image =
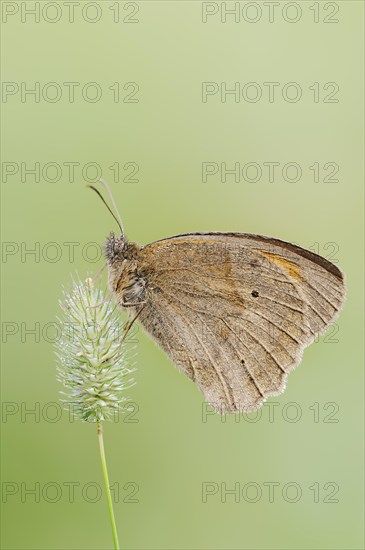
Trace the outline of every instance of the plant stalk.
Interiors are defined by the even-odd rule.
[[[110,489],[108,473],[107,469],[105,453],[103,437],[103,427],[101,422],[97,422],[97,430],[100,454],[106,494],[108,505],[110,519],[113,537],[115,550],[120,550],[116,525],[111,494]]]

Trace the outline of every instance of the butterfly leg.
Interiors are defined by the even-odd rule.
[[[99,302],[98,304],[90,306],[86,306],[86,309],[90,309],[97,308],[105,304],[109,303],[109,300],[104,300],[106,301]]]
[[[131,302],[127,302],[121,301],[121,303],[120,303],[122,307],[135,307],[137,306],[146,304],[146,301]]]
[[[120,343],[121,345],[124,341],[129,331],[136,320],[140,314],[143,309],[143,308],[144,307],[140,308],[138,312],[128,321],[123,329],[123,333],[120,339]]]
[[[106,263],[105,261],[103,265],[94,276],[92,279],[93,283],[95,283],[100,277],[104,270],[107,265],[107,261]]]
[[[99,269],[97,273],[91,278],[92,284],[95,284],[97,281],[101,276],[104,270],[107,265],[107,262],[104,262],[103,266]],[[94,308],[97,308],[109,301],[105,300],[93,306],[88,306],[86,307],[90,309]]]

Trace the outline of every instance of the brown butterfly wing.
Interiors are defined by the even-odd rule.
[[[207,401],[219,412],[251,411],[259,407],[267,396],[279,394],[283,391],[288,373],[300,362],[303,350],[334,319],[342,305],[344,297],[343,275],[338,268],[320,256],[289,243],[256,235],[225,233],[181,235],[147,245],[139,252],[138,265],[147,280],[146,303],[139,317],[140,322],[170,356],[177,366],[201,388]]]

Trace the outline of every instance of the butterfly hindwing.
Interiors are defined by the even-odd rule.
[[[210,233],[181,235],[153,243],[141,249],[138,256],[138,268],[148,282],[145,295],[145,303],[139,316],[139,321],[184,373],[198,384],[210,404],[221,413],[254,410],[262,404],[266,397],[283,392],[288,373],[299,363],[304,348],[312,342],[316,334],[323,332],[340,309],[344,296],[343,276],[337,267],[321,257],[294,245],[273,239],[247,234]]]

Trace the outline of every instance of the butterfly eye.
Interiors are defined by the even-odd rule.
[[[251,295],[255,298],[259,296],[259,292],[256,290],[255,290],[251,292]]]

